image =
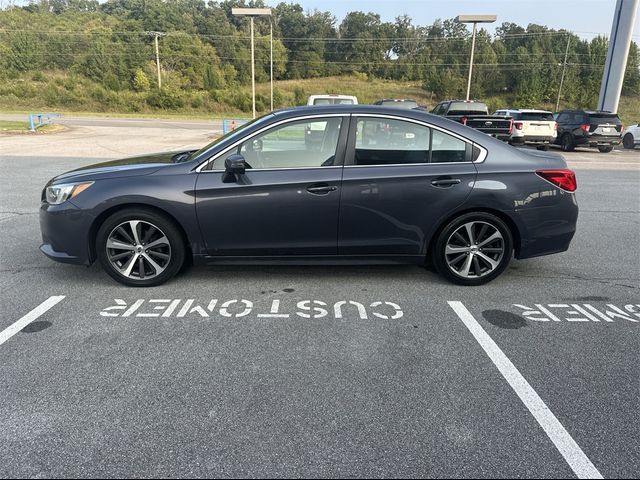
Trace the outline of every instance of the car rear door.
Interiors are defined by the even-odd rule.
[[[436,225],[450,212],[465,202],[473,187],[478,172],[471,158],[480,150],[457,135],[440,128],[406,118],[372,114],[356,116],[352,119],[343,175],[339,225],[338,252],[342,255],[354,255],[425,256],[428,239]]]
[[[349,115],[335,115],[319,115],[287,120],[268,127],[238,141],[216,157],[199,173],[196,185],[196,212],[209,256],[238,256],[335,255],[337,251],[337,235],[341,176]],[[243,154],[247,163],[246,173],[225,181],[224,160],[231,154]],[[324,137],[318,142],[305,142],[310,122],[324,125]]]

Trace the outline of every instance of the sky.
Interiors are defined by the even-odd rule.
[[[415,25],[428,25],[438,18],[452,18],[461,14],[496,14],[498,18],[496,24],[484,26],[491,32],[503,22],[511,22],[524,26],[533,23],[544,25],[557,29],[562,28],[578,33],[581,37],[590,39],[599,34],[610,35],[614,9],[616,4],[616,0],[294,0],[306,9],[318,9],[324,11],[330,11],[340,20],[350,11],[358,10],[380,14],[383,21],[393,21],[398,15],[407,14],[412,18]],[[634,41],[640,41],[640,13],[635,20]],[[281,0],[266,0],[269,5],[276,5]]]

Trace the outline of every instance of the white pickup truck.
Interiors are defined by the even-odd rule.
[[[522,144],[535,145],[540,150],[547,150],[551,144],[555,141],[557,134],[557,125],[551,111],[528,109],[502,109],[496,111],[494,115],[503,116],[509,116],[513,118],[513,127],[509,142],[512,144]]]

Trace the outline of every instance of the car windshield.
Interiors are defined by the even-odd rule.
[[[553,121],[554,119],[552,112],[520,112],[517,119],[519,120],[532,121]],[[515,119],[515,114],[514,117]]]
[[[457,109],[455,110],[449,110],[447,114],[448,115],[487,115],[486,111],[474,109],[475,110],[463,110]]]
[[[607,123],[612,124],[621,124],[620,120],[617,114],[596,113],[594,114],[589,114],[589,119],[590,123],[607,124]]]
[[[255,119],[241,125],[237,128],[226,133],[200,149],[190,154],[185,160],[190,160],[194,159],[217,144],[228,139],[236,136],[240,136],[248,127],[265,119],[270,115],[266,115]]]

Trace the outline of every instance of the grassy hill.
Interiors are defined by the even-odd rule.
[[[0,111],[6,112],[53,111],[65,113],[82,113],[133,116],[177,116],[194,118],[231,117],[239,118],[251,116],[251,87],[241,87],[210,91],[189,91],[166,88],[160,94],[156,91],[141,92],[108,90],[86,78],[57,71],[10,79],[0,84]],[[406,82],[369,78],[362,73],[351,76],[326,77],[303,80],[285,80],[275,82],[274,103],[277,108],[304,104],[310,94],[333,93],[356,95],[361,103],[371,103],[382,98],[413,98],[421,105],[431,107],[441,100],[422,88],[419,82]],[[640,97],[623,97],[620,102],[619,113],[625,125],[640,122]],[[267,113],[270,101],[270,83],[257,84],[257,108],[259,113]],[[509,106],[513,100],[512,96],[506,94],[499,97],[484,98],[491,110]],[[554,110],[554,102],[530,106]],[[561,104],[561,108],[573,106]]]

